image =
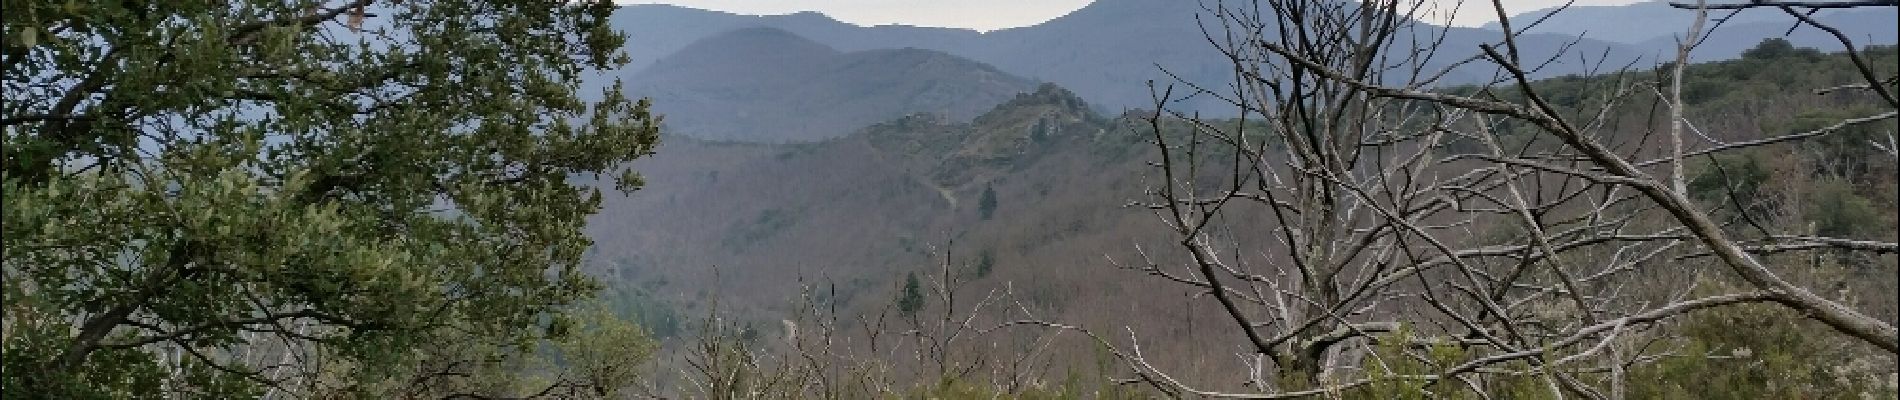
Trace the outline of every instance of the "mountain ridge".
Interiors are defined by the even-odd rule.
[[[1205,87],[1225,87],[1234,72],[1224,56],[1207,44],[1194,18],[1200,9],[1169,0],[1102,0],[1036,25],[981,32],[966,29],[917,27],[898,25],[857,26],[815,12],[754,16],[663,5],[626,6],[614,13],[614,25],[628,30],[633,63],[615,76],[637,76],[649,66],[687,46],[676,42],[738,30],[764,27],[781,30],[842,52],[904,48],[927,49],[968,59],[1024,80],[1057,83],[1092,103],[1097,112],[1154,108],[1154,91],[1144,83],[1178,86],[1169,107],[1214,116],[1235,114],[1237,108],[1206,94],[1180,99],[1187,90],[1178,84],[1185,81]],[[1588,39],[1601,29],[1572,30],[1565,25],[1601,13],[1606,18],[1645,21],[1625,14],[1655,14],[1663,20],[1641,24],[1643,29],[1614,29],[1618,32],[1655,32],[1680,30],[1671,22],[1689,16],[1658,1],[1624,6],[1578,6],[1531,29],[1516,41],[1522,58],[1539,66],[1529,72],[1532,78],[1594,73],[1604,69],[1649,66],[1674,57],[1674,38],[1658,37],[1634,44]],[[1698,62],[1735,58],[1765,37],[1782,37],[1787,24],[1751,21],[1774,19],[1766,12],[1749,12],[1721,27],[1690,56]],[[1479,43],[1497,45],[1498,31],[1454,27],[1430,33],[1443,33],[1444,53],[1417,67],[1426,73],[1452,66],[1464,54],[1476,54]],[[856,128],[919,109],[905,109],[823,126],[792,126],[798,134],[758,136],[761,141],[809,140],[842,135]],[[1850,36],[1867,38],[1856,45],[1893,43],[1892,16],[1871,12],[1822,14],[1847,16]],[[1440,86],[1488,82],[1500,74],[1494,66],[1479,62],[1457,64],[1439,81]],[[1834,39],[1812,28],[1797,29],[1788,38],[1798,47],[1834,48]],[[700,111],[672,119],[677,127],[694,128],[690,121],[719,113],[715,105],[687,104]],[[629,94],[675,100],[657,102],[662,112],[682,107],[676,93],[652,93],[633,86]],[[748,135],[743,129],[723,127],[709,137],[744,140]],[[983,107],[970,106],[951,113],[960,118],[972,116]],[[972,104],[1000,100],[1007,96],[985,91],[991,96],[966,101]],[[1405,80],[1406,68],[1388,69],[1389,80]],[[1535,17],[1551,9],[1520,13],[1513,20]],[[766,122],[743,122],[736,125],[747,128],[774,126]],[[770,111],[787,116],[813,112],[801,109]],[[787,100],[780,105],[793,108],[805,105]],[[1433,42],[1435,38],[1419,36],[1416,41]],[[1404,36],[1399,43],[1415,40]]]
[[[1682,37],[1695,18],[1695,11],[1672,7],[1669,0],[1651,0],[1619,6],[1573,5],[1552,16],[1560,7],[1550,7],[1517,14],[1511,17],[1513,28],[1531,32],[1573,35],[1632,45],[1654,53],[1673,54],[1677,38]],[[1707,35],[1692,56],[1697,61],[1711,61],[1736,58],[1745,50],[1768,38],[1782,37],[1798,47],[1813,47],[1831,51],[1840,48],[1837,39],[1814,28],[1798,24],[1796,20],[1777,9],[1759,8],[1739,10],[1709,10],[1707,26],[1715,30]],[[1840,30],[1860,45],[1896,43],[1895,18],[1891,7],[1875,7],[1870,9],[1840,9],[1820,11],[1809,16]],[[1502,28],[1498,22],[1489,22],[1481,28],[1495,30]]]
[[[628,32],[630,63],[621,75],[639,71],[685,45],[680,43],[734,29],[753,27],[778,28],[846,52],[884,48],[915,48],[935,50],[991,65],[1018,77],[1058,83],[1096,104],[1097,111],[1152,107],[1152,95],[1141,82],[1171,83],[1174,75],[1202,85],[1230,81],[1231,67],[1225,64],[1225,57],[1207,45],[1195,18],[1198,8],[1167,0],[1100,0],[1065,15],[1035,25],[981,32],[965,29],[882,25],[866,27],[849,24],[815,13],[752,16],[671,6],[641,5],[621,7],[613,17],[614,25]],[[1519,42],[1527,54],[1555,53],[1559,48],[1626,61],[1636,59],[1640,53],[1622,45],[1586,40],[1571,46],[1567,37],[1529,34]],[[1211,112],[1233,112],[1219,102],[1205,96],[1177,106]],[[1472,28],[1450,28],[1454,43],[1475,43],[1491,38]],[[1584,72],[1588,66],[1565,59],[1547,70],[1550,75]],[[1485,79],[1489,73],[1463,71],[1450,75],[1466,83]]]
[[[666,116],[670,129],[691,136],[716,139],[738,139],[768,142],[803,142],[839,136],[866,125],[917,112],[933,112],[960,119],[972,117],[1016,94],[1034,87],[1032,81],[1005,73],[992,66],[939,51],[923,49],[881,49],[844,52],[781,29],[752,26],[701,39],[628,79],[630,92],[654,98],[656,111]]]

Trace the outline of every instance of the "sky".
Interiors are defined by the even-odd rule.
[[[659,3],[745,14],[785,14],[802,11],[817,11],[842,21],[860,25],[899,24],[921,26],[969,28],[984,31],[1032,25],[1064,15],[1088,4],[1092,0],[620,0],[624,4]],[[1465,0],[1455,24],[1463,26],[1478,26],[1496,19],[1489,0]],[[1505,0],[1507,11],[1515,14],[1563,4],[1566,0]],[[1620,5],[1643,0],[1575,0],[1576,5]],[[1445,5],[1457,0],[1433,0]],[[1442,17],[1426,18],[1434,22],[1442,22]]]

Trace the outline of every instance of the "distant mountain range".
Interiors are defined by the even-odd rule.
[[[1693,11],[1673,8],[1668,0],[1655,0],[1620,6],[1573,6],[1566,8],[1546,8],[1523,13],[1511,18],[1513,28],[1530,32],[1560,34],[1621,43],[1661,54],[1671,54],[1678,37],[1683,37],[1696,15]],[[1835,52],[1841,48],[1835,38],[1816,28],[1798,25],[1797,20],[1775,8],[1739,10],[1710,10],[1706,25],[1715,29],[1691,56],[1698,60],[1731,59],[1768,37],[1784,37],[1798,47],[1811,47]],[[1815,19],[1840,30],[1859,45],[1896,43],[1896,9],[1889,7],[1850,10],[1824,10],[1813,15]],[[1484,25],[1485,29],[1498,30],[1501,24],[1495,22]]]
[[[765,16],[744,15],[663,5],[631,5],[616,11],[612,24],[628,33],[631,63],[617,77],[637,82],[630,94],[654,97],[674,128],[699,137],[760,141],[811,140],[837,136],[866,123],[914,112],[938,112],[962,119],[1002,98],[999,92],[1030,87],[1029,81],[1055,82],[1097,105],[1098,112],[1155,107],[1147,81],[1165,85],[1181,80],[1221,88],[1233,79],[1225,58],[1208,44],[1195,16],[1204,11],[1190,0],[1099,0],[1074,12],[1037,25],[982,33],[967,29],[852,25],[812,12]],[[1674,36],[1687,28],[1691,12],[1673,9],[1660,1],[1612,7],[1573,7],[1533,27],[1517,41],[1525,59],[1551,61],[1533,75],[1545,77],[1652,64],[1674,52]],[[1738,13],[1695,53],[1697,60],[1728,59],[1768,37],[1783,37],[1793,20],[1764,9]],[[1816,16],[1843,29],[1861,45],[1896,43],[1893,9],[1824,12]],[[1477,45],[1501,39],[1494,29],[1452,27],[1443,31],[1446,52],[1426,67],[1435,69],[1477,51]],[[1472,83],[1494,79],[1496,69],[1479,63],[1452,70],[1442,83]],[[1808,27],[1786,36],[1798,46],[1836,49],[1839,44]],[[1170,105],[1213,115],[1232,114],[1231,108],[1205,97]],[[718,38],[722,50],[702,41],[736,30],[765,27],[785,35],[749,34]],[[1522,26],[1553,11],[1548,9],[1524,13],[1512,19]],[[927,72],[908,69],[924,58],[941,61]],[[860,67],[848,73],[822,69],[846,65]],[[788,36],[800,37],[812,43],[787,44]],[[911,78],[931,81],[926,86],[904,81]],[[963,99],[942,97],[958,93],[974,96]],[[868,50],[909,48],[905,51],[862,52]],[[768,81],[778,86],[743,86]],[[1575,56],[1550,58],[1561,51]],[[793,63],[778,65],[775,56]],[[849,96],[869,96],[866,102]],[[909,58],[879,61],[880,57]]]

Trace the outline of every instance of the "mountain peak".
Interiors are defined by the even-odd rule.
[[[978,125],[1009,125],[1026,118],[1042,119],[1051,118],[1068,121],[1090,119],[1096,118],[1087,102],[1071,91],[1055,84],[1046,82],[1041,84],[1032,92],[1020,93],[1008,101],[996,107],[991,111],[977,118],[974,123]]]
[[[1086,102],[1073,92],[1056,84],[1046,82],[1039,85],[1036,91],[1027,96],[1028,99],[1049,102],[1047,103],[1062,105],[1066,107],[1078,110],[1087,110],[1087,106]]]
[[[815,17],[830,20],[836,20],[821,12],[808,10],[806,11],[799,11],[786,15],[794,17],[811,18]]]

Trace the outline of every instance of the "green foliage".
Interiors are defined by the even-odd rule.
[[[1443,341],[1443,337],[1418,335],[1408,326],[1397,331],[1380,337],[1375,344],[1365,366],[1370,383],[1344,391],[1342,398],[1351,399],[1475,399],[1498,398],[1523,399],[1555,399],[1545,378],[1522,361],[1500,363],[1490,369],[1501,371],[1523,371],[1517,374],[1496,373],[1470,377],[1482,386],[1484,393],[1476,393],[1466,382],[1458,380],[1425,380],[1418,377],[1439,375],[1447,368],[1493,354]]]
[[[1828,337],[1812,334],[1821,327],[1814,322],[1795,317],[1779,306],[1763,304],[1735,306],[1693,313],[1657,332],[1663,339],[1643,346],[1645,353],[1666,354],[1650,362],[1630,363],[1623,387],[1628,398],[1745,398],[1824,399],[1893,398],[1895,389],[1886,385],[1884,364],[1856,354],[1855,345],[1843,345]],[[1524,399],[1555,398],[1543,378],[1524,362],[1501,364],[1492,369],[1523,371],[1523,374],[1489,374],[1471,377],[1484,386],[1485,397],[1473,392],[1467,384],[1457,381],[1426,381],[1408,377],[1438,374],[1444,368],[1490,354],[1420,339],[1403,329],[1379,340],[1365,366],[1372,383],[1342,393],[1349,399],[1458,399],[1501,398]],[[1600,371],[1577,375],[1585,379],[1607,379]]]
[[[1812,187],[1814,191],[1808,201],[1808,206],[1805,211],[1806,220],[1813,224],[1814,233],[1821,236],[1836,237],[1860,237],[1877,232],[1890,231],[1887,222],[1892,218],[1883,218],[1880,209],[1870,200],[1855,193],[1854,186],[1839,180],[1829,180],[1816,181]]]
[[[553,338],[551,318],[595,291],[596,283],[578,270],[589,243],[580,228],[600,206],[600,189],[570,183],[570,176],[613,174],[621,191],[637,189],[643,181],[622,165],[652,152],[658,141],[658,117],[613,89],[591,106],[575,93],[582,70],[616,68],[625,39],[606,25],[613,3],[468,0],[409,2],[380,6],[359,33],[332,22],[352,19],[353,7],[306,9],[302,3],[252,0],[232,2],[6,2],[5,37],[35,31],[33,43],[9,42],[5,48],[4,164],[0,164],[6,297],[5,393],[57,398],[172,397],[251,397],[268,377],[252,355],[304,350],[334,362],[320,375],[372,382],[415,367],[429,350],[465,338],[511,349]]]
[[[1689,315],[1680,326],[1682,347],[1653,364],[1631,369],[1629,392],[1630,398],[1728,398],[1833,399],[1894,398],[1893,388],[1880,388],[1885,368],[1858,355],[1854,345],[1843,346],[1815,333],[1821,326],[1774,305],[1743,305]]]
[[[1768,177],[1769,172],[1755,152],[1746,152],[1738,154],[1713,156],[1688,183],[1688,188],[1693,196],[1700,200],[1709,201],[1719,200],[1729,196],[1749,197],[1757,194]]]
[[[615,398],[618,391],[634,387],[641,375],[640,368],[653,357],[658,345],[643,328],[601,305],[597,304],[567,315],[574,320],[572,332],[554,339],[551,357],[555,363],[544,370],[571,375],[567,378],[583,382],[595,389],[593,395],[603,398]]]
[[[103,349],[88,356],[96,363],[87,369],[35,377],[18,371],[35,371],[43,361],[57,357],[67,344],[68,321],[62,319],[56,304],[49,302],[42,293],[23,291],[13,282],[7,282],[6,300],[7,330],[6,351],[0,354],[0,367],[8,372],[0,375],[0,383],[6,390],[0,392],[0,399],[66,398],[71,399],[165,399],[165,385],[194,388],[205,393],[215,393],[237,397],[254,397],[261,391],[239,376],[217,373],[195,358],[185,358],[172,370],[151,361],[148,353],[135,349]]]
[[[604,295],[602,300],[606,302],[617,315],[635,322],[639,326],[645,328],[655,339],[664,340],[674,338],[681,334],[683,319],[677,307],[663,299],[657,297],[645,289],[623,287]]]
[[[1771,171],[1764,163],[1762,155],[1756,151],[1745,151],[1734,154],[1716,155],[1709,157],[1697,167],[1687,186],[1692,197],[1713,207],[1730,210],[1726,215],[1737,218],[1744,214],[1759,215],[1771,210],[1772,203],[1765,199],[1763,187],[1770,177]]]
[[[1755,47],[1743,52],[1741,56],[1745,59],[1752,59],[1771,60],[1796,56],[1803,56],[1812,57],[1820,55],[1819,50],[1808,48],[1795,48],[1791,42],[1783,38],[1771,37],[1764,40]]]
[[[1816,89],[1861,82],[1858,70],[1845,56],[1824,54],[1812,48],[1792,48],[1784,39],[1772,38],[1745,53],[1741,59],[1692,65],[1686,70],[1682,95],[1691,106],[1704,106],[1733,112],[1757,107],[1763,99],[1785,97],[1789,93],[1807,93]],[[1880,76],[1892,75],[1896,57],[1895,46],[1869,46],[1862,53]],[[1674,67],[1665,66],[1657,70],[1657,78],[1661,78]]]
[[[922,291],[920,282],[915,272],[911,272],[907,276],[903,285],[900,289],[896,302],[896,306],[901,316],[910,319],[915,319],[923,307],[925,301]]]

